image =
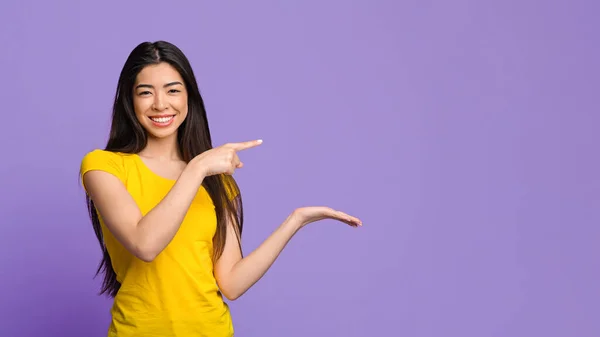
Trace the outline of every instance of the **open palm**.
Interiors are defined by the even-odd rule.
[[[343,212],[335,210],[331,208],[322,206],[312,206],[310,207],[304,207],[296,209],[293,214],[293,217],[299,221],[304,226],[310,223],[322,220],[328,219],[337,220],[345,223],[353,227],[362,226],[362,222],[357,218],[349,215]]]

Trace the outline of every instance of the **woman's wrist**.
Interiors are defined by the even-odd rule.
[[[291,230],[295,233],[296,232],[300,230],[305,224],[295,211],[293,211],[281,225],[281,227]]]
[[[198,186],[200,186],[205,178],[206,178],[206,171],[204,166],[197,158],[199,157],[195,157],[188,163],[184,170],[182,175],[191,176],[194,180],[198,182]]]

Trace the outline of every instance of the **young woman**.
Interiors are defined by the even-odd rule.
[[[221,295],[231,300],[237,299],[262,277],[294,234],[307,224],[324,219],[335,219],[352,226],[362,225],[359,219],[327,207],[307,207],[296,209],[255,251],[243,258],[240,244],[243,220],[241,195],[232,174],[243,165],[237,153],[261,145],[259,140],[221,145],[213,148],[205,109],[192,68],[181,50],[168,42],[142,43],[131,52],[121,72],[114,102],[111,131],[105,150],[93,150],[83,157],[80,172],[88,203],[89,213],[104,256],[97,271],[104,273],[102,292],[114,297],[108,335],[121,337],[138,336],[233,336],[234,332],[228,307]]]

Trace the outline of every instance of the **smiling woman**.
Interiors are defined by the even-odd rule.
[[[132,51],[121,72],[113,108],[113,117],[109,139],[105,149],[92,151],[83,156],[80,171],[87,198],[90,217],[103,254],[98,271],[104,274],[102,292],[114,297],[108,336],[233,336],[233,328],[229,310],[222,297],[233,300],[241,296],[263,276],[295,233],[307,224],[324,219],[335,219],[353,226],[362,225],[358,219],[327,207],[306,207],[297,209],[250,255],[243,257],[240,245],[243,221],[241,194],[232,174],[243,165],[237,153],[261,145],[261,140],[226,144],[213,148],[204,105],[191,67],[186,57],[177,47],[167,42],[142,43]]]

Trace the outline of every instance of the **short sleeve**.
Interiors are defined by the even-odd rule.
[[[85,173],[95,170],[103,171],[111,174],[115,176],[124,183],[125,175],[122,157],[113,152],[97,149],[86,154],[82,160],[80,168],[80,176],[83,186],[83,177]]]
[[[240,193],[239,188],[233,177],[229,175],[223,175],[223,183],[229,200],[233,200],[238,197],[239,193]]]

